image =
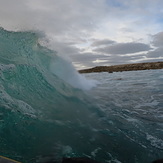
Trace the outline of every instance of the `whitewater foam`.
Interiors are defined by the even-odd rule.
[[[146,134],[146,137],[149,142],[150,140],[151,145],[159,149],[162,149],[163,151],[163,140],[160,139],[156,137],[149,134]]]

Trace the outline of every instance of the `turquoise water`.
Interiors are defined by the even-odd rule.
[[[89,79],[94,79],[98,81],[97,85],[89,90],[91,83],[78,74],[69,63],[57,55],[57,53],[39,44],[39,34],[32,32],[11,32],[0,29],[0,155],[2,155],[26,163],[44,162],[50,160],[58,162],[64,157],[89,157],[101,162],[117,162],[128,163],[132,162],[143,163],[159,158],[163,155],[163,83],[162,70],[135,72],[90,74],[84,75]]]

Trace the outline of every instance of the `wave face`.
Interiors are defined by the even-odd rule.
[[[46,161],[46,159],[54,159],[58,160],[69,154],[77,154],[81,155],[83,153],[88,154],[94,147],[89,144],[94,134],[90,126],[98,126],[97,118],[99,114],[80,89],[72,87],[69,78],[73,78],[74,85],[79,80],[71,66],[61,58],[57,56],[55,52],[46,48],[41,46],[38,42],[39,39],[38,34],[30,32],[10,32],[0,28],[0,143],[1,155],[3,155],[24,162],[37,162]],[[68,69],[70,70],[74,77],[69,77],[67,73]],[[64,74],[68,82],[65,81]],[[65,69],[65,75],[63,69]],[[80,87],[78,84],[76,87]]]

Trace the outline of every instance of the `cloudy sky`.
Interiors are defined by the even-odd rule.
[[[102,65],[110,65],[154,61],[163,61],[163,0],[11,0],[0,0],[0,26],[8,30],[37,30],[45,33],[46,37],[45,42],[48,42],[48,46],[58,52],[58,55],[60,55],[70,59],[77,69],[97,66]]]

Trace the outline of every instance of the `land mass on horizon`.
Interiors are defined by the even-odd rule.
[[[130,71],[144,70],[157,69],[163,69],[163,62],[145,62],[147,63],[142,63],[126,64],[119,65],[109,66],[99,66],[87,69],[79,70],[79,73],[89,73],[104,72],[112,73],[115,72]]]

